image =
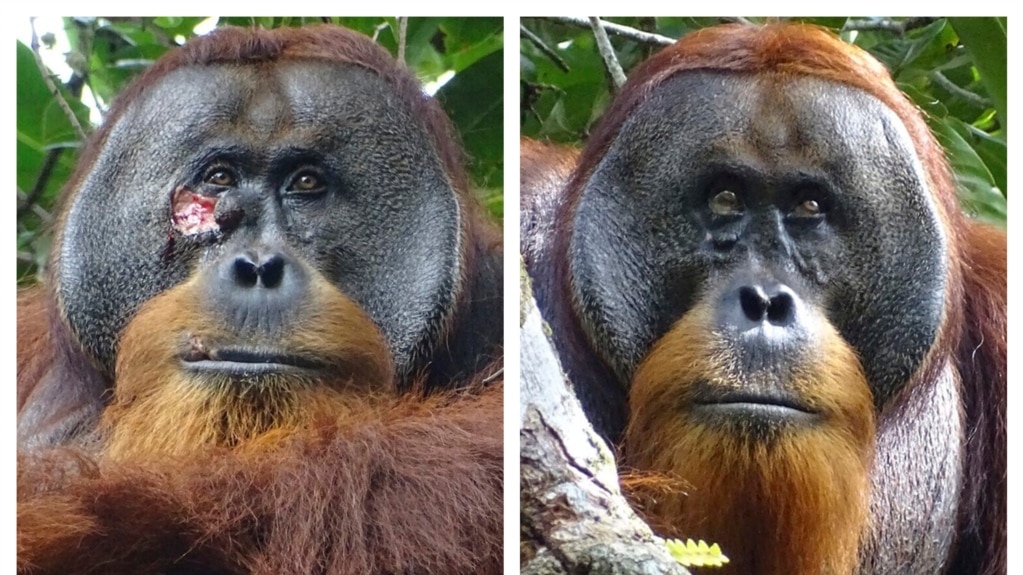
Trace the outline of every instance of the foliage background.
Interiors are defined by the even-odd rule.
[[[1006,213],[1006,18],[837,18],[794,18],[838,31],[842,39],[867,50],[887,66],[899,87],[925,112],[929,125],[945,149],[958,181],[962,205],[969,214],[1004,228]],[[556,18],[522,18],[523,35],[533,34],[560,59],[568,71],[524,36],[521,51],[521,129],[524,136],[558,142],[580,144],[611,101],[612,86],[590,28],[567,24]],[[726,21],[765,22],[766,18],[677,18],[631,17],[605,20],[676,39],[694,30]],[[611,42],[625,72],[658,50],[658,46],[611,34]]]
[[[405,62],[424,84],[454,74],[435,94],[459,131],[469,159],[468,168],[474,184],[491,214],[500,221],[503,213],[503,18],[408,18],[406,30]],[[83,141],[46,84],[31,47],[17,43],[17,92],[18,282],[39,278],[50,244],[48,229],[56,196],[73,169],[77,151]],[[169,49],[195,35],[194,28],[207,17],[94,18],[63,18],[64,27],[72,48],[66,59],[74,73],[65,84],[54,78],[65,100],[86,132],[92,132],[87,105],[82,100],[85,85],[107,106],[129,81]],[[259,26],[269,28],[330,22],[363,32],[397,56],[399,33],[397,17],[362,17],[356,18],[220,17],[216,25]],[[40,39],[44,46],[50,38]]]

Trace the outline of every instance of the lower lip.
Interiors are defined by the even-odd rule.
[[[734,418],[756,418],[782,421],[805,422],[812,422],[818,420],[818,414],[789,406],[777,404],[748,402],[724,402],[720,403],[697,403],[698,410],[725,417]]]
[[[206,371],[230,374],[262,374],[304,371],[306,369],[290,364],[271,362],[242,362],[215,360],[202,360],[198,361],[185,362],[185,366],[189,369],[199,371]]]

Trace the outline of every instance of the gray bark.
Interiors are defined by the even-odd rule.
[[[522,269],[521,320],[520,462],[521,468],[520,500],[522,573],[539,574],[589,573],[594,574],[688,574],[687,570],[672,558],[664,544],[634,512],[620,492],[614,454],[590,426],[563,373],[532,295],[526,275]]]

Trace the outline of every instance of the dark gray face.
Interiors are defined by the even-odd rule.
[[[944,315],[946,242],[911,141],[900,119],[879,101],[857,89],[809,77],[757,77],[693,71],[668,80],[625,123],[585,187],[575,215],[569,256],[575,304],[589,337],[625,383],[652,344],[700,298],[751,274],[792,287],[799,299],[819,308],[859,353],[879,407],[912,375],[933,343]]]
[[[407,372],[430,349],[459,289],[460,206],[425,131],[383,80],[360,67],[313,61],[244,66],[226,65],[186,68],[170,73],[136,100],[116,124],[91,171],[83,181],[70,209],[59,247],[58,294],[69,323],[84,348],[110,372],[118,335],[140,304],[192,275],[197,267],[212,266],[220,254],[252,245],[273,245],[302,259],[364,308],[387,336],[399,372]],[[211,212],[204,216],[213,231],[194,230],[173,222],[172,198],[179,199],[182,190],[216,202],[216,223]]]

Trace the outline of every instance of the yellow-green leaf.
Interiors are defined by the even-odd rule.
[[[677,539],[667,539],[666,546],[674,559],[684,566],[689,567],[720,567],[728,563],[729,559],[723,554],[717,542],[709,546],[704,540],[695,541],[688,538],[685,543]]]

